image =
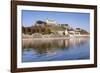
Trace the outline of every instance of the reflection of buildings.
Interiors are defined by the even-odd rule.
[[[79,46],[85,44],[85,42],[89,39],[87,38],[76,38],[72,39],[60,40],[23,40],[23,50],[28,49],[26,50],[33,49],[38,53],[41,54],[54,54],[62,50],[67,49],[67,51],[70,47]]]

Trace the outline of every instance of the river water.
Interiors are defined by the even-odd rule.
[[[58,39],[60,40],[55,39],[55,40],[53,39],[49,40],[51,39],[46,40],[42,39],[43,40],[23,40],[22,43],[22,62],[35,62],[50,61],[59,61],[63,60],[61,61],[70,60],[85,60],[90,58],[90,42],[89,37],[81,37],[79,38],[62,39]]]

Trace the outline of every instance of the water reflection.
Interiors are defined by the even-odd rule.
[[[46,61],[61,60],[70,60],[74,59],[72,60],[77,59],[89,59],[89,38],[85,37],[80,37],[82,38],[76,38],[66,39],[60,40],[62,39],[58,40],[49,40],[51,39],[45,40],[23,40],[22,42],[23,44],[22,49],[23,47],[22,52],[23,52],[22,57],[23,62],[27,62],[42,61]]]

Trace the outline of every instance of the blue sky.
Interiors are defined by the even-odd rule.
[[[25,26],[25,27],[34,25],[37,20],[41,20],[45,21],[47,18],[53,20],[55,20],[57,23],[62,24],[68,24],[72,27],[75,28],[79,28],[77,27],[82,28],[88,31],[89,33],[90,29],[90,14],[88,13],[81,13],[77,12],[79,13],[71,12],[61,12],[47,11],[38,11],[26,10],[22,10],[22,25]]]

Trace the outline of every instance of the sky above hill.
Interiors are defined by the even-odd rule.
[[[22,10],[22,25],[26,27],[34,25],[37,20],[40,20],[45,21],[47,19],[51,20],[55,20],[57,23],[62,24],[69,24],[71,27],[76,28],[81,28],[87,30],[89,33],[90,29],[90,14],[88,13],[81,13],[77,12],[79,13],[71,12],[61,12],[47,11],[38,11],[26,10]]]

